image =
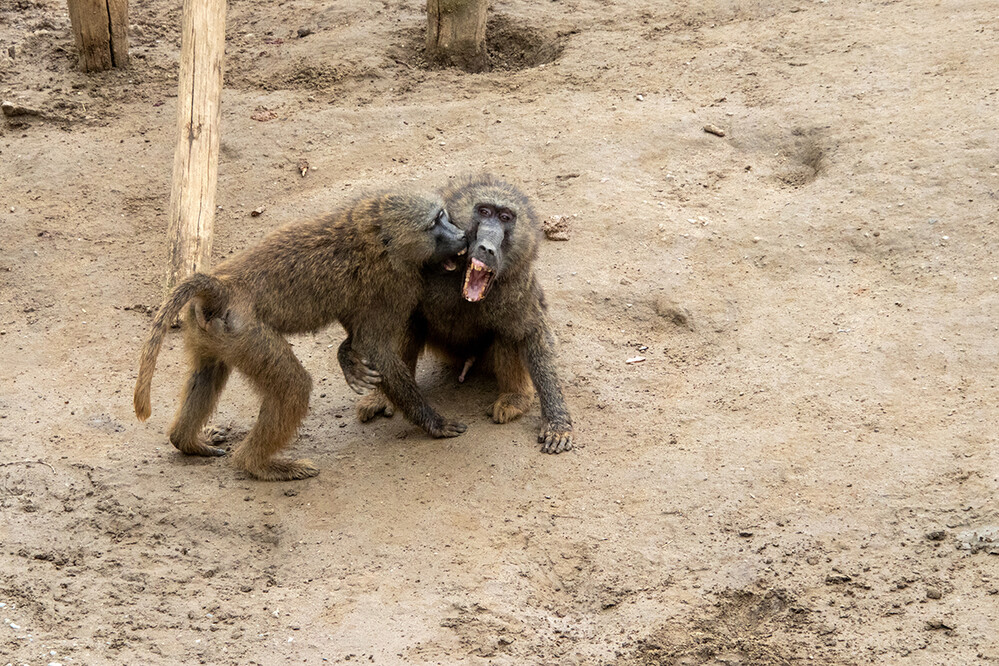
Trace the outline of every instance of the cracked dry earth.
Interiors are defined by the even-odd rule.
[[[518,422],[497,427],[483,413],[496,390],[490,377],[425,361],[418,376],[433,402],[470,426],[459,438],[435,442],[398,417],[362,426],[334,359],[340,328],[292,340],[315,383],[310,412],[292,451],[321,465],[319,477],[296,483],[259,483],[236,472],[227,459],[184,459],[165,440],[184,369],[179,335],[169,336],[153,386],[153,417],[139,425],[130,408],[138,351],[161,295],[174,135],[180,2],[130,2],[131,68],[92,76],[76,72],[65,4],[57,0],[11,0],[0,5],[0,96],[14,112],[0,123],[0,664],[254,664],[305,663],[450,664],[973,664],[999,661],[997,526],[999,311],[997,256],[999,48],[994,2],[910,0],[494,1],[489,22],[491,72],[477,75],[427,68],[421,49],[424,4],[416,0],[230,2],[215,253],[220,260],[283,223],[320,214],[364,191],[405,182],[436,189],[455,175],[488,170],[520,184],[564,241],[544,241],[538,264],[559,338],[559,364],[581,447],[556,457],[538,452],[538,405]],[[255,397],[236,379],[215,416],[215,438],[230,447],[255,419]]]

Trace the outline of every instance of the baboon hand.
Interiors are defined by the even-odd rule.
[[[372,367],[368,360],[360,357],[351,351],[342,367],[346,381],[352,390],[356,393],[363,395],[370,391],[375,389],[382,380],[382,375]]]
[[[573,434],[571,425],[546,423],[539,434],[538,441],[543,444],[541,452],[555,454],[571,450],[573,447]]]
[[[455,421],[451,421],[442,417],[438,417],[427,429],[429,434],[433,437],[437,438],[454,437],[464,433],[467,429],[467,425],[463,423]]]

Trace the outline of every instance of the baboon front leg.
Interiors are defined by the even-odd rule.
[[[365,382],[368,373],[374,373],[377,377],[377,383],[381,384],[381,374],[376,371],[366,359],[362,359],[352,347],[352,336],[348,336],[338,349],[338,359],[349,385]],[[394,414],[394,406],[379,386],[371,386],[372,390],[359,400],[356,407],[359,421],[368,422],[381,414],[390,419]],[[422,336],[410,330],[404,341],[402,357],[414,378],[418,358],[424,344]]]
[[[310,376],[295,356],[290,346],[283,337],[266,326],[255,324],[244,329],[228,348],[232,350],[232,364],[248,376],[262,397],[262,402],[256,423],[234,452],[233,458],[235,465],[260,480],[291,480],[316,476],[320,471],[311,460],[304,459],[293,460],[273,457],[276,453],[289,444],[307,413],[312,384]]]
[[[464,423],[449,420],[442,416],[428,403],[416,383],[413,370],[422,343],[408,341],[403,344],[403,354],[409,357],[404,361],[393,349],[387,349],[383,341],[380,346],[374,339],[370,342],[358,340],[358,351],[364,349],[371,359],[375,368],[382,374],[381,390],[396,407],[402,411],[411,422],[421,427],[433,437],[454,437],[466,431],[467,427]]]
[[[221,360],[206,355],[197,349],[196,345],[189,343],[188,347],[191,351],[193,369],[183,390],[181,406],[178,411],[169,432],[169,439],[176,448],[187,455],[220,456],[225,454],[226,450],[208,445],[201,441],[200,432],[217,406],[218,399],[230,374],[230,367]]]
[[[516,419],[529,409],[533,394],[531,380],[520,349],[517,345],[497,339],[491,347],[490,354],[500,393],[497,400],[488,408],[487,413],[495,423],[506,423]]]
[[[556,369],[553,336],[543,321],[525,340],[525,350],[528,369],[539,396],[543,421],[542,429],[537,440],[543,444],[542,453],[559,453],[572,449],[574,443],[572,423],[563,395]]]

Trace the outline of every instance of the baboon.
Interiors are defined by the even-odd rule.
[[[468,234],[469,246],[463,277],[457,271],[449,273],[433,267],[426,268],[424,294],[410,321],[410,331],[402,355],[412,369],[425,345],[465,365],[458,380],[463,380],[472,363],[479,358],[495,372],[501,394],[487,411],[495,423],[505,423],[521,416],[529,407],[532,399],[532,380],[539,396],[543,423],[539,436],[543,453],[558,453],[573,448],[572,424],[556,372],[553,337],[548,323],[545,296],[533,269],[541,233],[540,224],[528,198],[516,187],[487,174],[456,181],[442,192],[446,206],[455,224]],[[350,340],[341,345],[339,356],[345,375],[354,375],[353,382],[376,387],[378,381],[358,376],[364,354],[349,348]],[[377,390],[362,398],[358,406],[358,417],[365,422],[380,413],[392,414],[390,399]]]
[[[168,438],[184,454],[216,456],[225,452],[200,441],[199,433],[214,409],[233,367],[245,373],[262,398],[258,420],[233,454],[234,464],[260,480],[287,480],[313,477],[319,471],[309,459],[291,460],[272,457],[289,443],[307,413],[312,378],[298,360],[283,335],[315,331],[338,320],[346,330],[350,346],[378,370],[385,393],[415,423],[435,437],[453,437],[465,431],[465,424],[445,419],[424,399],[403,356],[409,318],[418,303],[423,282],[421,270],[428,265],[443,265],[442,271],[456,268],[455,257],[466,249],[466,235],[451,223],[440,197],[401,193],[385,193],[362,199],[338,212],[314,221],[290,224],[273,232],[257,245],[219,264],[211,274],[196,273],[177,286],[160,308],[142,352],[133,405],[140,421],[151,415],[150,388],[156,361],[166,330],[186,305],[182,327],[191,370]],[[346,359],[345,372],[365,383],[369,368]]]

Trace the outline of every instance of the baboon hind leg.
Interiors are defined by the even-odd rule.
[[[381,389],[375,389],[358,400],[357,407],[357,411],[358,419],[362,422],[367,422],[380,415],[387,417],[393,416],[394,412],[394,408]]]
[[[500,394],[497,400],[488,408],[487,413],[495,423],[506,423],[518,418],[529,409],[533,396],[533,391],[531,379],[519,347],[502,340],[497,340],[490,348],[490,358],[497,381]]]
[[[232,364],[246,374],[262,397],[262,401],[257,421],[246,437],[237,447],[233,455],[235,465],[258,479],[275,481],[301,479],[317,475],[319,470],[312,461],[305,459],[294,460],[274,457],[276,453],[289,444],[307,413],[312,384],[310,376],[295,356],[290,346],[282,336],[264,325],[256,324],[245,329],[230,347],[233,351]]]
[[[191,362],[193,368],[183,391],[181,404],[169,432],[169,439],[176,448],[187,455],[220,456],[225,454],[226,450],[208,445],[201,441],[200,432],[217,406],[218,399],[232,370],[225,362],[206,353],[193,344],[188,345],[192,355]]]

